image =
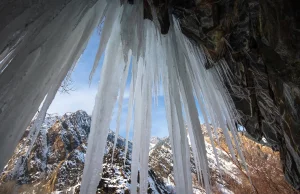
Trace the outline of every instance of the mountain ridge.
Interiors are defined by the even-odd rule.
[[[81,176],[83,171],[85,154],[87,147],[87,139],[90,131],[91,117],[84,111],[80,110],[73,113],[67,113],[61,116],[56,114],[48,114],[44,121],[40,132],[30,152],[27,151],[30,147],[33,135],[30,131],[32,124],[28,127],[15,151],[15,153],[6,166],[0,177],[2,181],[15,180],[17,184],[24,185],[32,184],[33,185],[42,184],[44,189],[48,192],[63,193],[78,193],[80,188]],[[110,130],[107,139],[107,144],[104,158],[102,179],[99,183],[98,188],[98,193],[129,193],[130,187],[130,172],[132,144],[129,140],[128,147],[128,153],[124,162],[125,139],[119,135],[114,154],[114,160],[112,163],[112,152],[115,133]],[[172,151],[169,138],[151,137],[150,143],[149,164],[149,175],[148,180],[149,184],[148,193],[158,194],[169,193],[175,193],[174,187],[173,166]],[[191,159],[194,188],[194,193],[205,193],[197,181],[197,175],[195,164],[192,157]],[[212,155],[209,162],[215,162]],[[160,161],[158,165],[154,160]],[[226,191],[225,193],[231,193]]]
[[[54,193],[58,194],[65,193],[78,193],[80,188],[81,180],[84,164],[85,153],[87,149],[87,140],[90,128],[91,118],[85,111],[77,111],[73,113],[67,113],[61,116],[54,114],[47,115],[37,138],[30,152],[27,151],[31,146],[34,135],[29,129],[32,127],[32,122],[20,140],[14,154],[5,167],[0,176],[0,193]],[[112,151],[115,137],[115,133],[110,130],[107,139],[107,144],[104,157],[102,178],[98,186],[98,193],[122,193],[126,194],[130,193],[131,158],[132,144],[129,140],[129,149],[124,162],[125,152],[125,139],[119,135],[114,155],[114,160],[112,163]],[[242,172],[238,163],[235,163],[222,145],[216,147],[219,159],[220,166],[218,168],[212,146],[205,132],[205,126],[202,126],[205,141],[213,193],[220,194],[229,194],[252,191],[247,174]],[[150,144],[148,179],[148,193],[159,194],[167,194],[175,193],[174,188],[173,159],[171,146],[169,138],[151,137]],[[260,189],[265,190],[264,185],[256,185],[266,180],[260,179],[268,169],[271,174],[266,174],[267,177],[272,176],[274,180],[270,184],[282,184],[281,192],[287,185],[282,182],[283,178],[282,172],[278,171],[279,157],[274,159],[270,151],[266,152],[261,151],[271,148],[266,148],[248,140],[241,136],[241,140],[251,142],[246,145],[251,160],[247,160],[250,170],[254,169],[251,175],[251,179],[255,180],[255,186],[261,186]],[[191,166],[193,189],[193,194],[204,194],[205,192],[201,184],[201,176],[197,175],[197,171],[194,159],[191,152]],[[255,166],[260,162],[267,162],[272,164],[257,177],[257,168],[266,165],[261,165]],[[2,187],[11,185],[9,192],[3,191]],[[288,193],[292,190],[288,190],[281,193]],[[267,193],[275,193],[272,189]],[[220,142],[225,141],[221,138]],[[218,135],[222,137],[222,133]]]
[[[32,124],[28,127],[15,151],[13,156],[5,167],[1,175],[1,182],[15,180],[17,184],[23,185],[30,184],[35,185],[41,182],[45,179],[47,180],[43,187],[49,192],[64,193],[68,193],[73,192],[78,193],[84,164],[84,160],[87,144],[86,144],[90,128],[91,118],[85,111],[80,110],[73,113],[67,113],[62,116],[55,114],[48,114],[43,124],[35,143],[33,145],[32,149],[26,158],[27,152],[30,146],[33,135],[29,130]],[[125,139],[119,136],[117,140],[113,164],[111,164],[111,157],[115,136],[114,132],[110,130],[108,135],[103,168],[103,175],[98,187],[98,193],[108,192],[111,193],[128,193],[130,186],[130,170],[132,143],[128,142],[128,153],[124,165],[124,159]],[[163,183],[156,183],[155,175],[153,172],[149,178],[149,187],[148,191],[151,193],[164,193],[159,190],[165,190]],[[159,189],[155,188],[157,184],[161,185]]]

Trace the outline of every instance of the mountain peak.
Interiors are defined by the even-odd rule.
[[[21,190],[29,186],[32,187],[32,191],[39,193],[45,192],[46,193],[57,191],[56,193],[65,193],[69,191],[76,193],[79,191],[87,147],[87,139],[90,131],[91,117],[85,111],[79,110],[79,111],[67,113],[62,116],[55,114],[48,114],[43,124],[42,129],[27,158],[26,154],[31,143],[32,137],[29,132],[29,128],[20,141],[15,151],[13,156],[9,161],[0,177],[2,183],[16,181]],[[108,134],[103,167],[103,175],[98,187],[98,193],[128,193],[130,188],[131,160],[132,143],[128,142],[128,151],[124,166],[125,146],[125,139],[121,137],[117,137],[117,143],[114,154],[114,160],[112,164],[112,151],[115,137],[115,133],[110,130]],[[157,182],[154,172],[149,175],[149,191],[154,194],[165,193],[166,188],[164,182]],[[39,187],[43,184],[43,189]],[[43,190],[47,187],[47,191]]]
[[[151,149],[157,145],[157,143],[158,143],[163,139],[158,137],[152,136],[150,139],[150,149]]]

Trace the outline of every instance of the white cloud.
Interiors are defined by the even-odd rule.
[[[64,93],[57,93],[57,94],[51,105],[48,110],[48,113],[56,113],[62,115],[67,112],[74,112],[78,110],[83,110],[87,112],[90,116],[92,113],[93,107],[95,102],[95,98],[97,91],[97,87],[92,87],[94,88],[86,88],[78,89],[69,93],[70,94]]]

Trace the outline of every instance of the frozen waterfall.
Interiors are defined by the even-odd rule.
[[[225,86],[222,81],[227,74],[226,68],[219,68],[227,63],[223,60],[213,66],[218,68],[204,69],[209,58],[202,47],[194,44],[182,34],[180,26],[173,16],[168,34],[162,36],[155,11],[152,10],[153,20],[144,19],[144,5],[142,0],[136,0],[134,4],[122,3],[118,0],[98,0],[94,1],[70,0],[69,4],[57,3],[51,4],[50,10],[43,13],[24,29],[19,27],[22,16],[30,20],[26,11],[0,31],[0,37],[10,37],[0,44],[0,148],[1,154],[0,165],[1,169],[10,157],[25,128],[36,113],[43,100],[42,108],[33,127],[33,133],[37,134],[46,112],[53,99],[55,94],[64,78],[73,67],[82,53],[93,30],[104,20],[101,40],[90,77],[92,77],[102,55],[105,55],[93,113],[84,170],[80,194],[94,194],[102,175],[102,165],[106,142],[114,106],[118,102],[117,135],[120,124],[120,112],[122,107],[125,85],[128,75],[131,81],[128,113],[126,126],[128,139],[130,123],[133,123],[134,132],[131,171],[131,194],[137,193],[138,182],[137,178],[139,170],[140,176],[139,189],[140,193],[146,193],[148,185],[148,158],[151,128],[151,114],[152,104],[156,102],[160,87],[162,84],[168,127],[173,153],[176,193],[192,193],[192,183],[190,165],[190,149],[187,137],[189,134],[198,175],[207,193],[211,193],[210,180],[210,175],[206,153],[204,136],[200,125],[199,114],[203,115],[208,133],[214,150],[215,157],[219,158],[215,148],[217,140],[218,128],[222,129],[233,158],[244,160],[237,134],[236,124],[239,120],[239,116]],[[57,10],[57,14],[53,16],[53,10]],[[186,131],[185,122],[188,127]]]

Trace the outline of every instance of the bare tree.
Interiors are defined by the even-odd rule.
[[[58,91],[61,93],[65,93],[70,94],[70,92],[75,91],[75,89],[73,85],[73,80],[71,79],[71,75],[73,71],[70,71],[65,78],[61,84],[61,85]]]

